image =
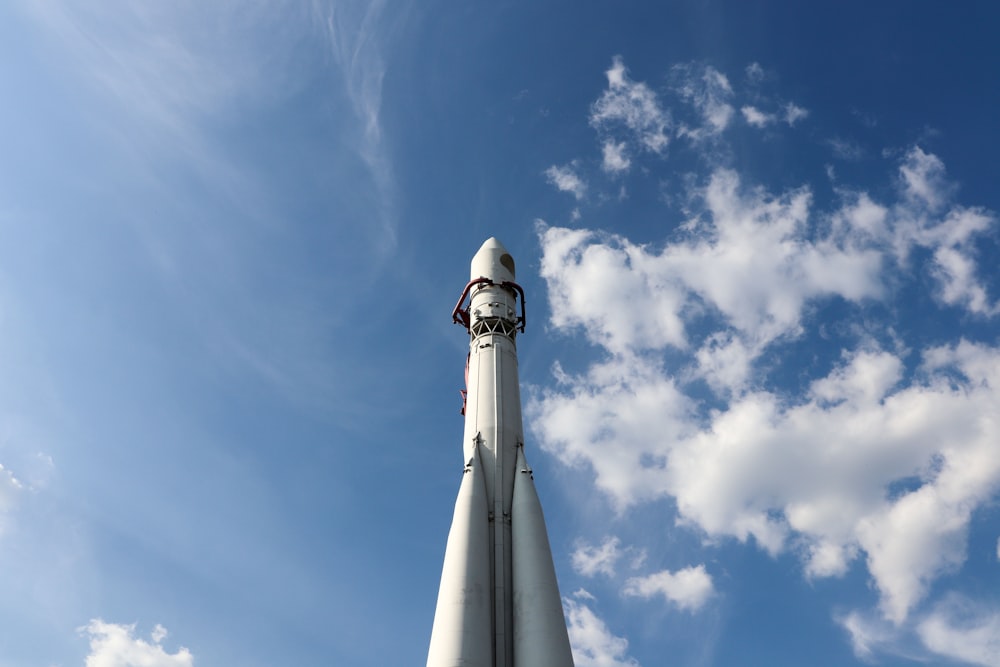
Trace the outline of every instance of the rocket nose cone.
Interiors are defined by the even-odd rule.
[[[513,258],[502,244],[494,237],[489,237],[472,259],[470,276],[472,280],[482,277],[487,277],[495,282],[514,281],[515,277],[515,266]]]

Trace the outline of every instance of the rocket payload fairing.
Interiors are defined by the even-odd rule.
[[[489,238],[471,260],[471,278],[453,312],[453,319],[466,327],[470,334],[463,448],[465,466],[447,544],[426,667],[573,667],[573,660],[542,511],[534,486],[532,472],[525,460],[515,337],[525,326],[524,292],[515,281],[514,260],[496,238]]]

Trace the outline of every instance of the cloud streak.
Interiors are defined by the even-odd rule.
[[[313,14],[324,33],[343,87],[362,129],[356,145],[359,154],[367,166],[379,195],[380,254],[383,258],[395,250],[397,239],[397,213],[395,207],[396,191],[394,169],[386,145],[381,118],[383,84],[387,69],[385,51],[396,21],[406,14],[407,7],[394,5],[387,13],[387,5],[383,0],[367,3],[358,2],[332,3],[313,0]]]

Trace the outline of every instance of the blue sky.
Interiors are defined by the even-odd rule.
[[[527,296],[528,329],[518,342],[529,452],[544,507],[578,667],[685,665],[1000,665],[1000,424],[1000,284],[995,156],[1000,56],[993,34],[1000,12],[992,3],[856,2],[493,3],[463,6],[437,2],[14,2],[0,6],[0,639],[0,666],[419,665],[425,660],[444,546],[460,472],[460,401],[465,335],[448,319],[478,245],[495,234],[514,255]]]

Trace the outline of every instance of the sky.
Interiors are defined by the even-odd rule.
[[[0,8],[0,667],[207,667],[217,665],[419,665],[425,662],[445,543],[461,472],[461,396],[467,334],[449,320],[478,246],[494,235],[512,252],[527,299],[527,331],[517,339],[528,450],[545,513],[577,667],[769,665],[1000,665],[1000,197],[996,174],[1000,63],[996,3],[868,2],[445,2],[12,0]]]

